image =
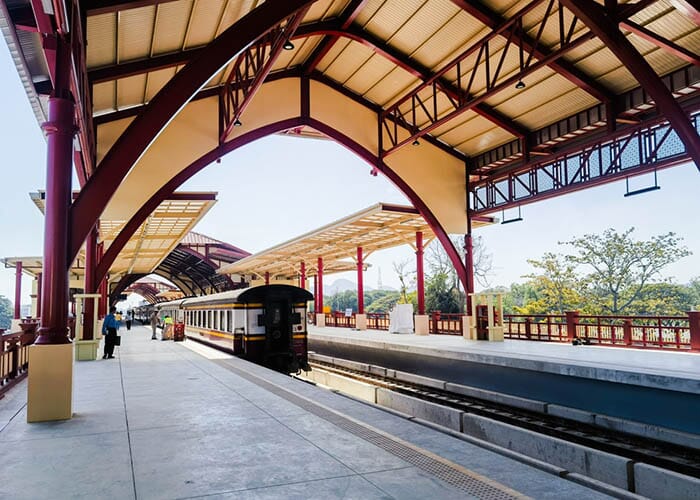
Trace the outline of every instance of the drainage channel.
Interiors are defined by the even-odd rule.
[[[216,360],[214,362],[239,376],[301,408],[370,443],[392,454],[418,468],[435,476],[453,487],[477,498],[487,500],[523,499],[529,498],[518,492],[425,450],[334,411],[295,394],[262,378],[233,366],[229,360]]]

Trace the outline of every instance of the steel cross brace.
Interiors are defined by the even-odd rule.
[[[383,156],[390,154],[462,113],[475,107],[503,89],[520,81],[526,76],[560,58],[568,52],[593,38],[594,34],[590,31],[585,30],[574,38],[578,21],[577,16],[565,15],[563,5],[557,0],[548,0],[544,17],[534,26],[524,26],[524,17],[545,0],[535,0],[447,64],[421,85],[412,90],[381,114],[380,127],[388,140],[389,147],[381,152]],[[544,45],[543,36],[546,31],[556,31],[559,37],[554,44],[558,49],[537,60],[536,53]],[[454,86],[462,91],[462,95],[456,97],[446,92],[440,80],[449,74],[456,75]],[[503,69],[510,49],[519,56],[519,71],[512,75],[512,69]],[[524,40],[527,31],[537,30],[534,41],[526,44]],[[486,83],[484,89],[473,89],[478,78]],[[409,131],[408,137],[400,138],[399,125]],[[502,45],[501,36],[507,36],[506,43]]]
[[[269,31],[254,44],[245,49],[235,60],[232,68],[221,90],[219,101],[219,144],[223,144],[234,126],[240,123],[239,119],[266,78],[283,49],[284,44],[291,38],[307,12],[307,8],[299,11],[289,17]]]

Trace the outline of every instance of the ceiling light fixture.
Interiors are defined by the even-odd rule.
[[[294,49],[295,47],[293,43],[288,39],[287,39],[283,46],[283,49],[289,51]]]
[[[234,122],[234,126],[237,127],[238,127],[242,126],[242,122],[238,119],[237,118]]]
[[[526,84],[521,80],[520,80],[516,83],[515,88],[518,89],[522,89],[526,87]]]
[[[419,146],[420,144],[419,140],[417,139],[415,139],[412,143],[413,146]]]

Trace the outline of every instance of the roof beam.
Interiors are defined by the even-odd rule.
[[[213,75],[249,46],[259,40],[263,35],[311,4],[313,0],[268,0],[233,24],[207,46],[207,56],[194,59],[168,82],[148,104],[145,111],[132,121],[106,154],[72,205],[70,211],[71,242],[68,258],[69,263],[76,256],[87,235],[104,210],[115,191],[114,187],[119,185],[146,149],[181,109]]]
[[[86,0],[82,0],[81,5],[88,16],[110,13],[113,13],[121,11],[171,2],[177,0]]]
[[[304,65],[304,74],[307,76],[313,72],[321,61],[339,39],[339,35],[330,35],[325,37],[318,45],[311,55],[307,59]],[[349,28],[366,4],[368,0],[351,0],[344,10],[341,16],[343,20],[341,24],[341,29],[345,29]]]
[[[346,37],[373,49],[377,53],[424,82],[432,76],[430,69],[424,66],[365,31],[335,20],[315,23],[309,23],[299,27],[291,38],[295,39],[322,34],[335,39]],[[186,64],[192,59],[202,54],[205,48],[198,48],[137,61],[94,69],[89,72],[89,79],[93,84],[122,78],[148,72]],[[524,137],[529,131],[512,120],[484,103],[480,103],[473,110],[499,127],[518,137]],[[447,93],[454,99],[458,98],[459,91],[448,82],[443,80],[440,83]],[[120,111],[122,117],[135,116],[135,107]],[[104,119],[100,116],[93,118],[96,125],[104,123]],[[307,75],[311,73],[308,63],[304,71]],[[307,61],[312,61],[313,54]]]
[[[658,108],[666,118],[684,144],[689,155],[700,170],[700,136],[686,114],[651,66],[622,33],[614,19],[609,16],[603,7],[591,0],[560,0],[594,32],[626,67],[654,100]]]
[[[672,41],[666,39],[646,28],[630,20],[624,20],[619,24],[622,28],[627,30],[662,49],[696,66],[700,66],[700,55],[692,52],[678,45]]]
[[[552,60],[546,64],[552,69],[597,99],[603,102],[608,102],[614,97],[614,93],[599,83],[593,78],[578,69],[572,64],[562,60]],[[496,29],[503,24],[506,20],[477,0],[450,0],[457,6],[477,19],[491,29]],[[550,55],[551,51],[539,45],[535,40],[523,33],[521,37],[522,46],[527,52],[532,51],[535,57],[540,60],[545,59]],[[516,27],[510,27],[500,34],[507,39],[511,34],[518,36],[515,32]]]

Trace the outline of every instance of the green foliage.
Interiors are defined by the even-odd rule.
[[[14,314],[13,307],[11,301],[4,296],[0,295],[0,328],[9,329],[11,326],[12,319]]]
[[[690,286],[668,283],[656,283],[646,285],[642,290],[638,298],[627,310],[625,314],[636,315],[683,315],[695,307],[697,299],[695,290]]]
[[[430,276],[426,282],[426,311],[440,311],[446,313],[456,313],[463,312],[465,302],[463,299],[464,295],[454,287],[450,285],[450,281],[449,276],[445,273],[440,272]]]
[[[653,237],[647,241],[637,241],[632,238],[634,227],[620,233],[611,228],[606,230],[602,235],[588,234],[564,243],[574,248],[575,254],[565,256],[570,263],[589,271],[580,282],[580,293],[588,304],[608,314],[625,314],[640,297],[645,286],[659,277],[661,269],[670,264],[692,253],[681,244],[682,239],[671,232]]]
[[[357,310],[357,292],[352,290],[349,290],[337,293],[330,297],[324,299],[324,304],[330,306],[331,310],[340,311],[344,311],[349,308],[356,312]]]
[[[568,310],[580,309],[582,300],[576,289],[578,279],[575,269],[575,265],[568,259],[560,255],[548,252],[539,260],[527,260],[539,272],[524,276],[531,279],[530,285],[535,292],[535,298],[515,307],[516,311],[521,314],[544,314],[548,311],[552,313],[561,314]]]

